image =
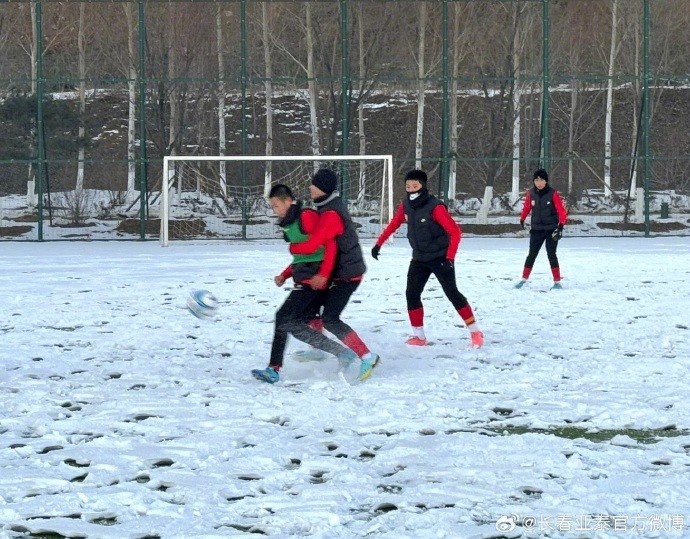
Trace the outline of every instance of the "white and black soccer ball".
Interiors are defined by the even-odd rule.
[[[214,318],[218,310],[218,300],[209,290],[193,290],[187,299],[187,309],[196,317],[203,320],[208,320]]]

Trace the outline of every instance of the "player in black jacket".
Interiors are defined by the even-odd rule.
[[[524,229],[527,216],[531,213],[530,240],[529,252],[524,264],[521,280],[516,284],[515,288],[521,288],[528,280],[541,247],[545,243],[548,258],[553,278],[553,290],[562,288],[559,262],[556,254],[558,241],[562,236],[562,232],[567,219],[567,213],[558,191],[549,186],[548,173],[543,169],[538,169],[533,176],[533,187],[527,191],[520,218],[520,224]]]
[[[291,245],[290,252],[294,254],[310,254],[329,241],[335,240],[338,248],[338,256],[330,285],[327,289],[321,318],[325,329],[333,334],[352,350],[361,360],[358,379],[363,380],[369,377],[379,361],[379,356],[371,351],[359,336],[349,325],[342,321],[340,317],[354,291],[359,287],[366,269],[358,236],[353,222],[344,202],[336,189],[338,183],[336,174],[328,169],[321,169],[313,177],[310,187],[310,195],[320,216],[318,230],[305,242]],[[312,281],[312,286],[323,286],[321,279],[316,276]],[[346,362],[341,362],[343,369],[347,367]]]

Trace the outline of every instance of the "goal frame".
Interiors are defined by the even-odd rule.
[[[393,188],[393,155],[315,155],[303,156],[299,155],[283,156],[248,155],[241,156],[237,155],[231,156],[176,156],[164,156],[163,163],[163,174],[161,182],[160,236],[160,245],[164,247],[169,246],[170,197],[169,193],[174,183],[174,176],[170,176],[171,163],[182,161],[247,161],[251,162],[260,161],[272,162],[279,161],[310,161],[314,162],[325,161],[382,161],[384,165],[384,178],[381,189],[381,216],[383,221],[383,211],[387,210],[387,214],[391,219],[394,211]]]

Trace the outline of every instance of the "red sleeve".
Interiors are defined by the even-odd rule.
[[[405,221],[404,204],[400,202],[392,219],[385,229],[382,232],[376,242],[376,246],[382,246],[385,242]]]
[[[526,220],[526,219],[529,214],[531,210],[531,194],[529,190],[526,193],[524,202],[520,217],[521,222],[522,221]]]
[[[438,204],[433,210],[431,215],[432,219],[438,223],[449,235],[449,245],[447,250],[446,257],[449,260],[454,260],[456,254],[460,243],[462,234],[460,226],[455,222],[444,204]]]
[[[290,245],[290,252],[293,254],[312,254],[320,247],[325,245],[329,240],[333,240],[339,235],[344,234],[344,224],[341,218],[337,212],[333,210],[329,210],[320,215],[315,232],[310,237],[307,241],[300,243]]]
[[[286,280],[292,277],[293,273],[293,269],[292,264],[290,264],[282,271],[280,275]]]
[[[335,266],[338,250],[337,244],[334,240],[330,240],[326,242],[325,248],[324,259],[317,273],[317,274],[322,276],[326,278],[330,278]]]
[[[304,233],[309,235],[313,234],[317,227],[318,222],[319,218],[319,214],[315,211],[311,209],[304,209],[300,214],[300,220],[301,228]]]
[[[567,218],[567,212],[564,205],[562,200],[557,190],[553,195],[553,200],[554,206],[557,212],[559,225],[565,225]]]

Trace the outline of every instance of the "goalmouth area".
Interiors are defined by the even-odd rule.
[[[351,214],[364,224],[365,234],[371,234],[371,229],[379,231],[393,216],[393,159],[391,155],[332,156],[240,156],[164,157],[162,178],[167,178],[161,193],[160,212],[160,244],[167,247],[171,239],[185,240],[217,237],[246,239],[274,237],[276,228],[274,217],[268,203],[267,196],[272,186],[279,183],[287,184],[298,198],[310,205],[309,188],[313,174],[320,168],[329,168],[338,174],[340,195],[347,201]]]

